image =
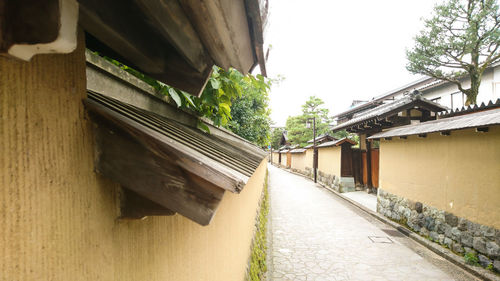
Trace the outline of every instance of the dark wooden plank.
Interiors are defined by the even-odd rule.
[[[86,31],[102,42],[108,47],[111,54],[103,54],[113,57],[130,66],[138,69],[150,76],[161,81],[197,96],[200,95],[212,70],[212,65],[208,64],[200,70],[190,65],[183,54],[178,51],[149,21],[135,2],[128,0],[118,5],[112,1],[86,0],[80,0],[80,22]],[[107,48],[98,48],[104,51]],[[94,46],[100,46],[96,42]],[[182,29],[181,25],[178,29]]]
[[[141,219],[148,216],[170,216],[175,214],[175,212],[150,200],[127,188],[122,188],[121,205],[121,213],[120,218],[125,219]]]
[[[140,0],[134,0],[137,4],[147,16],[151,19],[154,26],[158,29],[161,34],[165,36],[178,52],[187,60],[189,64],[199,72],[203,72],[207,67],[211,67],[213,63],[210,57],[206,51],[196,32],[186,16],[182,8],[177,0],[164,0],[160,1]]]
[[[207,225],[211,220],[222,198],[225,191],[211,183],[177,165],[181,160],[178,156],[164,149],[162,143],[153,138],[146,137],[139,132],[129,131],[102,117],[91,112],[90,116],[95,123],[96,145],[97,150],[96,171],[117,182],[163,207],[178,213],[202,225]]]
[[[170,157],[172,154],[176,156],[175,164],[187,171],[191,171],[199,175],[216,186],[230,191],[239,193],[245,184],[249,177],[242,174],[218,162],[213,160],[194,150],[181,144],[175,140],[156,131],[140,124],[92,100],[86,99],[85,104],[88,109],[114,124],[114,125],[129,133],[130,137],[139,141],[150,150],[161,156]]]
[[[217,65],[225,69],[233,67],[246,74],[254,64],[254,58],[252,44],[249,31],[248,22],[244,20],[247,16],[243,1],[225,0],[208,0],[204,1],[194,0],[180,0],[179,2],[183,8],[198,34],[208,52]]]

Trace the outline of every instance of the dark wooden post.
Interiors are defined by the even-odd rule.
[[[371,141],[370,141],[367,139],[366,140],[366,151],[367,171],[367,184],[366,182],[367,188],[369,188],[371,192],[371,190],[373,186],[372,183],[372,179],[371,160]],[[367,137],[368,139],[368,135],[366,135],[366,139]]]

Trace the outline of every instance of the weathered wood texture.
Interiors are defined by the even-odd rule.
[[[148,216],[168,216],[176,214],[175,212],[160,205],[142,196],[127,188],[122,188],[121,199],[121,213],[120,218],[125,219],[142,219]]]
[[[205,86],[214,64],[227,69],[232,66],[246,75],[256,63],[265,64],[262,52],[262,26],[255,24],[249,26],[248,21],[254,23],[257,14],[248,19],[244,0],[210,0],[206,1],[190,0],[160,0],[156,1],[138,0],[123,0],[118,6],[114,1],[80,0],[80,22],[89,35],[88,46],[138,69],[154,78],[195,95],[199,96]],[[259,56],[254,55],[256,49]]]
[[[226,190],[239,193],[262,159],[252,154],[244,155],[245,151],[216,140],[212,140],[210,136],[147,112],[95,93],[90,93],[90,98],[84,101],[96,126],[97,159],[96,168],[99,172],[151,201],[191,219],[202,225],[207,225],[212,218]]]
[[[224,193],[224,189],[219,188],[208,182],[196,179],[189,173],[175,164],[183,161],[180,157],[164,146],[162,142],[145,134],[130,128],[121,127],[93,114],[91,116],[96,125],[96,137],[97,153],[96,170],[105,176],[123,185],[144,197],[162,206],[189,218],[202,225],[207,225],[211,220]]]

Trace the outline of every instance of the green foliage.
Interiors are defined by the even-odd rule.
[[[249,76],[244,77],[241,82],[242,91],[242,95],[234,100],[231,107],[231,120],[224,126],[238,135],[262,147],[267,146],[270,142],[270,126],[271,122],[270,115],[268,90],[270,86],[270,81],[266,81],[260,74],[257,77]]]
[[[321,107],[324,103],[322,100],[314,96],[311,96],[302,107],[302,114],[298,116],[294,116],[288,117],[286,124],[287,136],[292,144],[299,144],[303,146],[307,145],[307,142],[313,138],[313,129],[312,123],[309,129],[307,127],[307,122],[312,122],[311,118],[316,117],[316,136],[327,133],[330,130],[329,127],[331,120],[329,116],[329,110]]]
[[[412,50],[407,50],[407,57],[408,61],[407,68],[410,72],[429,76],[456,84],[459,90],[467,96],[467,104],[475,103],[484,70],[489,66],[500,61],[500,20],[499,7],[495,0],[451,0],[434,8],[433,16],[429,19],[424,20],[424,29],[415,38],[415,44]],[[466,75],[471,79],[470,88],[465,88],[460,79]]]
[[[464,255],[464,259],[467,264],[477,266],[479,265],[479,260],[477,254],[473,252],[468,252]]]
[[[279,145],[283,132],[286,130],[283,128],[275,128],[272,132],[271,141],[271,145],[274,150],[276,150],[280,148],[280,143]]]
[[[103,57],[107,60],[145,82],[154,88],[157,92],[170,97],[178,107],[189,109],[213,121],[214,125],[226,127],[242,137],[261,146],[268,145],[270,134],[270,121],[269,98],[268,94],[272,81],[260,75],[254,76],[250,74],[244,75],[231,67],[228,71],[213,65],[212,73],[203,92],[200,97],[195,97],[185,92],[165,84],[111,58]],[[198,128],[209,133],[209,128],[202,122],[198,122]]]
[[[247,279],[252,281],[256,281],[265,280],[265,274],[267,270],[266,257],[267,259],[267,225],[269,209],[268,181],[268,172],[266,171],[265,181],[264,186],[263,193],[263,197],[261,201],[260,209],[257,221],[257,227],[251,250],[250,267],[249,267]]]

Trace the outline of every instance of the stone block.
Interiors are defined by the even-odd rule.
[[[425,225],[425,217],[424,215],[420,213],[417,217],[416,222],[419,227],[424,227]]]
[[[409,208],[405,207],[403,211],[403,216],[408,220],[410,218],[411,214],[411,210]]]
[[[451,227],[445,223],[443,222],[445,221],[436,221],[436,229],[438,233],[442,233],[443,234],[445,233],[447,228],[449,228],[451,232]]]
[[[450,225],[446,224],[445,225],[445,230],[444,232],[445,236],[451,238],[452,236],[452,232],[451,234],[452,228]]]
[[[439,235],[438,233],[434,231],[430,231],[429,236],[433,241],[438,242],[439,240]]]
[[[443,243],[451,249],[451,246],[453,242],[450,238],[446,237],[445,237],[443,241]]]
[[[444,234],[438,234],[438,241],[440,244],[444,244],[444,240],[445,238]]]
[[[423,207],[421,202],[416,202],[415,205],[415,209],[418,213],[422,213],[422,207]]]
[[[479,252],[485,254],[487,254],[486,247],[486,240],[485,242],[484,238],[478,237],[474,237],[473,240],[473,248]]]
[[[452,251],[456,252],[454,253],[458,253],[460,254],[464,253],[464,249],[460,243],[453,241],[451,247]]]
[[[430,216],[426,216],[425,219],[425,223],[424,225],[428,230],[433,231],[435,228],[435,220]]]
[[[422,236],[426,237],[429,236],[430,233],[429,230],[428,230],[424,227],[422,227],[419,232]]]
[[[464,247],[465,254],[466,253],[470,253],[477,254],[477,252],[473,249],[469,247]]]
[[[461,236],[462,232],[460,230],[459,231],[457,227],[453,227],[451,230],[451,238],[456,241],[460,241],[461,240]]]
[[[479,264],[484,267],[486,267],[490,265],[491,263],[492,265],[492,260],[488,258],[488,257],[481,254],[478,255]]]
[[[454,215],[450,213],[446,212],[445,213],[445,222],[451,226],[452,227],[454,227],[458,225],[458,218]]]
[[[495,260],[493,263],[493,268],[496,272],[500,272],[500,260]]]
[[[489,241],[487,242],[486,243],[486,249],[487,255],[491,258],[496,259],[500,259],[500,248],[498,244],[494,242],[490,241]]]
[[[473,236],[468,232],[462,232],[461,234],[460,241],[463,245],[468,247],[472,247],[473,243]]]
[[[481,236],[482,236],[491,240],[494,240],[495,238],[496,233],[495,229],[484,225],[482,225],[480,226],[480,230]]]
[[[478,224],[468,221],[467,224],[467,231],[472,234],[470,235],[476,236],[480,236],[480,234],[479,230],[480,226]]]
[[[468,229],[468,225],[467,224],[468,222],[469,221],[463,218],[458,218],[458,222],[457,226],[460,231],[464,231]]]

